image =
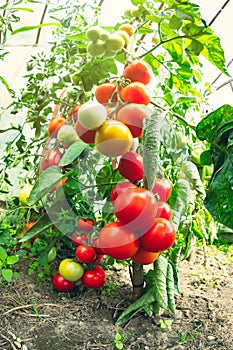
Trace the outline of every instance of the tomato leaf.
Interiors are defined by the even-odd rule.
[[[6,250],[2,247],[0,245],[0,259],[1,261],[5,261],[6,260],[8,255],[7,254]]]
[[[159,172],[159,155],[161,139],[161,133],[162,121],[163,119],[159,110],[155,110],[149,118],[144,120],[143,133],[143,158],[144,176],[144,180],[143,178],[145,188],[152,190],[154,186],[155,180]]]
[[[175,314],[176,312],[175,295],[174,277],[173,273],[173,269],[172,265],[168,262],[167,269],[166,281],[167,289],[168,305],[171,312]]]
[[[21,27],[11,32],[13,33],[11,33],[12,35],[27,31],[36,29],[48,26],[58,26],[59,28],[60,24],[56,22],[52,22],[50,23],[45,23],[37,25],[31,26],[27,26]]]
[[[20,242],[24,242],[30,239],[36,235],[38,235],[43,232],[45,231],[53,225],[55,224],[52,222],[47,214],[44,214],[43,216],[39,218],[36,222],[26,233],[19,241]]]
[[[71,164],[77,160],[84,150],[89,148],[90,146],[85,143],[81,140],[79,139],[69,147],[63,156],[60,161],[59,166],[66,166],[70,164]]]
[[[2,277],[9,283],[12,281],[13,273],[11,269],[2,269],[1,272],[2,273]]]
[[[192,189],[197,191],[202,199],[204,199],[205,195],[205,190],[202,182],[196,165],[190,161],[183,161],[181,165],[181,171],[184,175],[184,178],[189,181],[190,184]]]
[[[34,205],[35,203],[43,197],[63,178],[67,176],[67,174],[62,174],[60,169],[57,165],[53,165],[41,172],[39,177],[38,180],[33,187],[29,197],[27,200],[27,204],[30,206]]]
[[[7,261],[6,261],[8,265],[12,265],[18,262],[19,261],[19,257],[15,255],[11,255],[13,256],[8,256],[7,259]]]

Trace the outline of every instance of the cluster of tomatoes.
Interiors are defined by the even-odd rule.
[[[72,234],[72,240],[73,244],[77,247],[75,253],[76,257],[76,261],[72,259],[68,258],[61,261],[59,265],[58,272],[54,275],[53,280],[53,285],[57,290],[62,291],[70,291],[74,288],[77,281],[81,280],[82,284],[87,287],[95,289],[103,286],[106,281],[106,275],[104,269],[98,265],[103,259],[103,254],[102,250],[98,249],[97,240],[92,239],[92,244],[88,243],[91,239],[94,222],[93,220],[80,218],[78,221],[78,230]]]
[[[93,26],[87,29],[86,35],[90,42],[87,47],[87,51],[90,55],[95,57],[102,56],[105,58],[112,58],[116,56],[118,52],[119,52],[125,47],[126,47],[129,42],[129,38],[134,34],[134,30],[132,26],[128,24],[122,24],[116,32],[110,33],[109,31],[105,30],[98,26]]]

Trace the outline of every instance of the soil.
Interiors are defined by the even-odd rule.
[[[107,271],[108,278],[107,285],[103,290],[88,290],[78,285],[72,293],[58,293],[51,286],[40,288],[35,277],[28,276],[26,270],[21,272],[21,276],[6,287],[0,287],[0,350],[54,350],[77,350],[122,349],[131,350],[142,349],[146,350],[157,349],[163,350],[168,349],[179,350],[177,349],[233,350],[233,262],[232,249],[225,252],[209,246],[206,250],[198,249],[195,255],[195,260],[189,261],[181,261],[179,271],[179,286],[182,295],[176,298],[177,314],[174,316],[167,312],[162,315],[157,315],[150,318],[142,312],[137,314],[128,322],[122,325],[114,325],[120,314],[131,302],[131,284],[127,270]]]

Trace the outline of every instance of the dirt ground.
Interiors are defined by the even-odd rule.
[[[150,318],[143,313],[138,314],[126,324],[119,326],[115,326],[115,321],[120,314],[130,303],[131,288],[128,271],[107,271],[108,278],[107,285],[102,291],[88,290],[78,285],[72,293],[59,294],[51,287],[40,289],[34,277],[21,273],[21,277],[6,287],[0,287],[0,350],[54,350],[75,350],[124,349],[128,350],[145,349],[174,349],[233,350],[233,257],[229,252],[225,253],[214,247],[208,247],[205,255],[203,249],[198,249],[193,261],[181,261],[179,275],[181,296],[176,298],[177,312],[175,317],[168,313]]]

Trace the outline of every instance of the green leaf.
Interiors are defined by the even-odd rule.
[[[204,46],[200,41],[193,39],[192,39],[190,44],[187,46],[185,50],[190,52],[190,51],[196,55],[197,56],[199,56],[202,51],[204,47]]]
[[[157,176],[159,172],[159,155],[161,139],[161,130],[163,118],[160,110],[155,110],[149,118],[144,120],[143,133],[143,156],[144,178],[144,186],[150,190],[154,187],[154,183]]]
[[[167,284],[167,274],[168,262],[167,260],[164,256],[160,255],[158,259],[157,258],[154,264],[154,271],[153,284],[155,288],[156,297],[156,301],[158,305],[161,309],[166,309],[168,305]]]
[[[5,261],[6,260],[8,255],[7,254],[6,250],[2,247],[0,245],[0,260]]]
[[[230,105],[226,104],[210,113],[198,123],[196,130],[197,134],[197,137],[201,140],[206,140],[211,143],[217,139],[222,136],[222,132],[230,129],[233,128],[233,107]],[[220,134],[221,127],[226,126],[227,126],[227,128],[224,128]]]
[[[50,191],[61,179],[67,176],[67,174],[62,174],[60,169],[59,166],[54,165],[49,167],[40,173],[38,180],[33,187],[29,197],[27,200],[27,204],[30,206],[34,205],[34,204]]]
[[[182,22],[180,18],[179,18],[175,15],[173,15],[170,20],[169,24],[170,28],[175,30],[179,30],[182,24]]]
[[[167,289],[168,305],[171,312],[175,314],[176,312],[175,294],[174,280],[173,269],[172,265],[168,262],[167,269],[167,274],[166,279],[167,285]]]
[[[63,156],[60,161],[59,166],[65,166],[69,165],[73,163],[77,160],[84,150],[90,148],[90,146],[79,139],[69,147]]]
[[[199,193],[200,197],[200,198],[204,199],[205,195],[205,190],[197,167],[193,162],[189,161],[184,161],[181,163],[181,167],[180,169],[183,174],[181,175],[185,178],[184,179],[188,180],[191,185],[191,188]]]
[[[60,25],[60,24],[56,22],[53,22],[49,23],[45,23],[33,26],[26,26],[19,28],[15,30],[11,33],[13,35],[23,32],[36,29],[49,26],[54,26],[52,27],[56,26],[59,27]]]
[[[39,218],[36,222],[26,233],[19,241],[20,242],[24,242],[41,233],[45,231],[49,228],[55,224],[55,223],[52,222],[47,214],[44,214],[43,216]]]
[[[13,273],[11,269],[2,269],[1,273],[2,273],[3,278],[9,283],[12,281]]]
[[[18,262],[19,261],[19,257],[15,255],[11,255],[13,256],[8,256],[7,259],[7,261],[6,261],[8,265],[12,265]]]
[[[1,76],[0,75],[0,80],[5,87],[9,93],[14,94],[14,92],[10,87],[6,80]]]

